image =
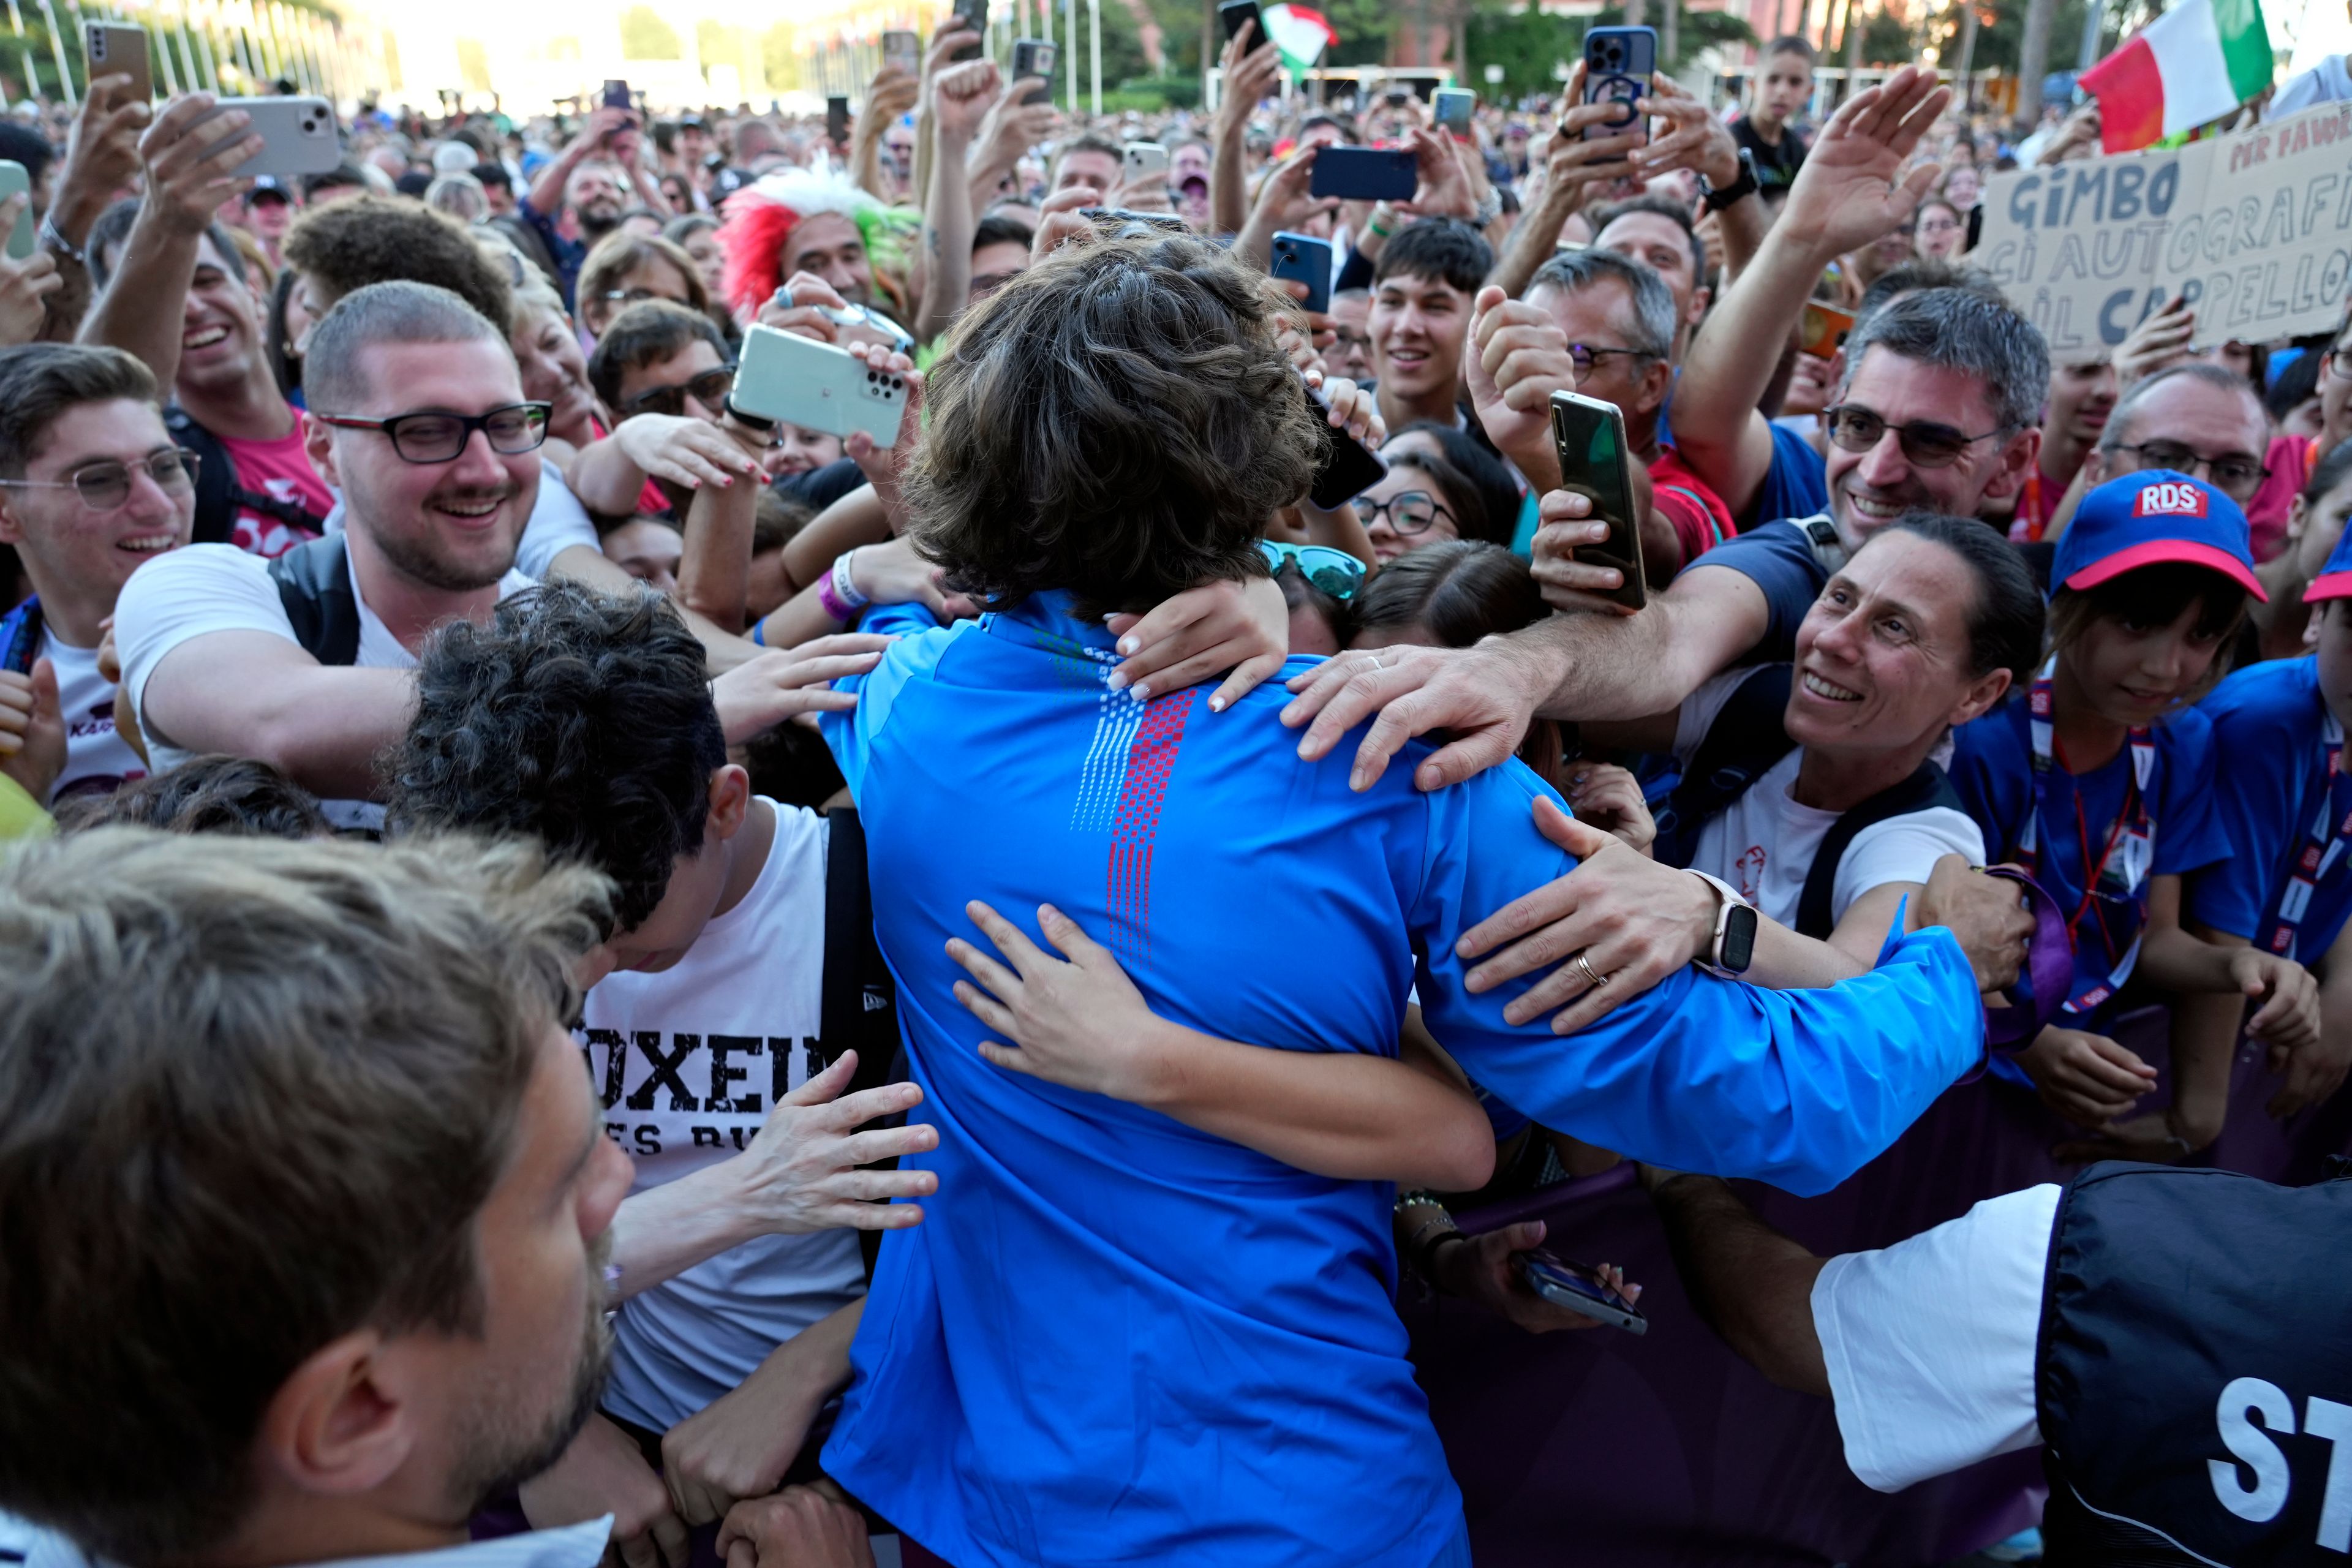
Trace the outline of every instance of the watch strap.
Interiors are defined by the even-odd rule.
[[[1717,892],[1718,900],[1710,948],[1705,958],[1694,961],[1697,967],[1723,978],[1737,978],[1745,972],[1745,966],[1736,972],[1722,964],[1725,938],[1733,908],[1753,908],[1752,903],[1727,882],[1705,872],[1686,868],[1688,874],[1706,883]]]

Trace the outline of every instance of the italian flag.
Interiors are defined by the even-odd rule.
[[[2271,85],[2274,62],[2259,0],[2183,0],[2080,78],[2080,85],[2099,100],[2103,150],[2111,154],[2138,150],[2224,116]]]
[[[1302,5],[1278,4],[1263,7],[1260,13],[1265,27],[1294,82],[1303,79],[1327,47],[1339,42],[1336,31],[1322,13]]]

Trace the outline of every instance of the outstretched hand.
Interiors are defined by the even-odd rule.
[[[1926,161],[1906,171],[1906,163],[1951,99],[1950,89],[1937,84],[1935,71],[1906,65],[1878,85],[1864,89],[1843,104],[1811,146],[1775,230],[1811,238],[1815,252],[1827,258],[1860,248],[1909,225],[1917,206],[1942,171],[1939,163]]]

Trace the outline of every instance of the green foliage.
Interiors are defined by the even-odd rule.
[[[675,28],[650,5],[635,5],[623,11],[618,22],[624,59],[632,60],[676,60],[684,58],[682,43]]]
[[[461,79],[467,91],[487,92],[493,90],[488,58],[486,47],[480,39],[461,37],[455,40],[455,49]]]
[[[736,29],[714,19],[705,18],[696,23],[697,56],[700,66],[706,69],[714,65],[741,67],[741,56],[739,35]]]
[[[801,85],[801,69],[794,32],[790,24],[778,23],[770,26],[761,37],[760,45],[764,79],[769,93],[779,94],[798,89]]]
[[[1131,109],[1145,113],[1178,108],[1197,108],[1201,100],[1201,82],[1196,76],[1172,75],[1157,78],[1140,77],[1122,81],[1116,92],[1105,91],[1105,112],[1124,112]]]
[[[1398,9],[1391,0],[1333,0],[1319,7],[1339,37],[1321,64],[1346,66],[1380,64],[1387,59]]]
[[[1882,10],[1869,17],[1861,38],[1863,60],[1865,65],[1895,66],[1909,62],[1916,58],[1912,26]]]

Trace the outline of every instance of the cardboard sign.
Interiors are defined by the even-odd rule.
[[[2338,328],[2352,288],[2352,103],[2332,103],[2243,131],[2172,148],[1996,174],[1986,185],[1981,237],[1967,260],[1990,273],[2014,305],[2043,332],[2055,363],[2082,363],[2108,356],[2141,320],[2175,298],[2185,299],[2196,314],[2194,346],[2203,349],[2232,339],[2253,342]]]

